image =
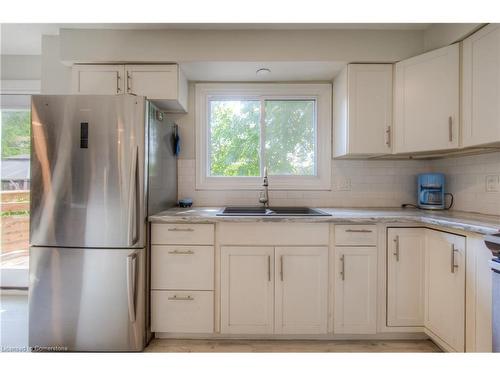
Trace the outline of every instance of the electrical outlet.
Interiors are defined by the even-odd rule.
[[[485,188],[486,192],[499,192],[500,190],[500,176],[498,175],[487,175],[485,181]]]
[[[337,180],[337,191],[350,191],[351,189],[351,179],[346,177],[342,177]]]

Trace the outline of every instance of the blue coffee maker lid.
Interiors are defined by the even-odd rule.
[[[431,189],[433,188],[444,189],[445,175],[442,173],[425,173],[423,174],[419,174],[418,177],[418,184],[419,188],[424,188]]]

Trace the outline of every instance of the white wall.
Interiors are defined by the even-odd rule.
[[[61,63],[60,54],[60,41],[58,36],[42,36],[42,56],[41,63],[42,81],[41,90],[42,94],[69,94],[71,86],[71,68],[68,66]]]
[[[1,65],[0,76],[1,80],[41,80],[41,55],[0,55],[0,67]]]
[[[350,62],[394,62],[415,55],[423,51],[423,32],[419,30],[234,30],[102,30],[60,29],[61,45],[61,60],[68,62],[184,62],[199,61],[327,61]]]
[[[452,44],[463,39],[485,24],[473,23],[448,23],[446,24],[431,24],[424,32],[424,45],[425,51],[429,51],[438,48]]]

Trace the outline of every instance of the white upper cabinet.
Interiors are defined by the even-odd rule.
[[[438,339],[447,350],[463,352],[465,347],[465,237],[428,229],[426,235],[427,242],[425,253],[425,328]]]
[[[174,112],[186,112],[188,103],[188,81],[177,64],[149,65],[73,65],[73,77],[72,92],[76,94],[117,94],[128,93],[147,97],[161,108]]]
[[[392,149],[391,141],[393,89],[392,84],[393,64],[349,64],[334,81],[334,130],[335,138],[334,157],[356,157],[390,154]]]
[[[122,65],[74,65],[72,72],[72,92],[75,94],[111,95],[124,93],[125,75],[125,67]]]
[[[327,334],[328,268],[328,247],[275,247],[275,333],[294,334]]]
[[[176,64],[171,64],[167,65],[125,65],[127,79],[126,92],[138,95],[145,96],[149,99],[156,102],[162,108],[178,112],[187,111],[187,106],[188,88],[186,79],[182,72]]]
[[[394,116],[394,153],[424,152],[454,149],[459,146],[459,44],[454,44],[400,62],[395,65]]]
[[[424,267],[425,245],[425,233],[423,228],[389,228],[387,239],[387,325],[395,327],[416,327],[424,325]]]
[[[463,124],[462,143],[464,147],[478,146],[500,142],[500,24],[490,24],[463,41],[462,66],[462,108]]]

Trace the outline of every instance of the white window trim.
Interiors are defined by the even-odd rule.
[[[216,96],[227,97],[243,97],[287,99],[299,98],[316,99],[316,105],[317,127],[316,131],[317,145],[316,166],[317,176],[269,176],[269,190],[331,190],[331,156],[332,106],[332,85],[327,83],[310,84],[293,83],[295,84],[281,83],[200,83],[195,85],[196,137],[196,190],[260,190],[262,186],[262,177],[230,177],[208,176],[208,169],[209,162],[208,153],[208,98]]]

